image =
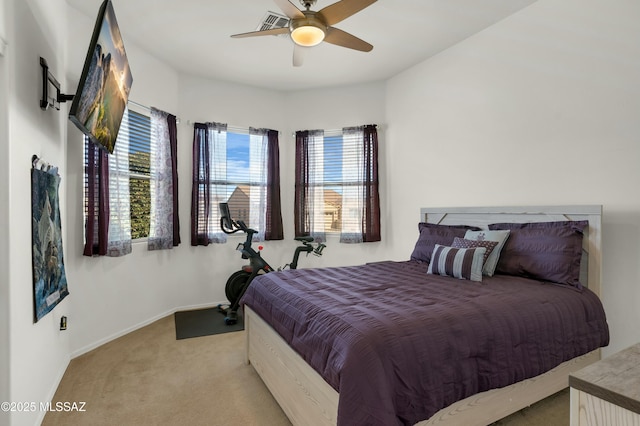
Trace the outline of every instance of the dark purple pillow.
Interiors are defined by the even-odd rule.
[[[489,230],[510,230],[510,235],[503,248],[496,269],[496,273],[521,276],[573,286],[582,290],[580,279],[580,266],[582,255],[583,230],[588,226],[588,221],[561,221],[557,222],[509,223],[489,224]]]
[[[443,225],[420,222],[418,226],[420,234],[413,251],[411,255],[411,260],[426,262],[430,262],[431,256],[436,244],[447,246],[451,246],[455,237],[463,238],[467,230],[480,230],[480,228],[463,225]]]

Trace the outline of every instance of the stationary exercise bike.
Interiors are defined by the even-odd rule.
[[[220,222],[222,231],[227,234],[233,234],[237,232],[246,232],[246,239],[243,243],[239,243],[236,249],[242,253],[242,259],[249,259],[249,265],[244,265],[242,269],[232,274],[227,281],[225,288],[225,295],[231,304],[226,308],[222,305],[218,305],[218,310],[225,315],[224,321],[226,325],[232,325],[237,323],[237,311],[239,307],[240,300],[253,279],[259,274],[273,272],[274,270],[261,256],[260,252],[255,250],[252,246],[252,238],[257,231],[247,227],[245,223],[241,220],[234,221],[231,217],[227,203],[220,203],[219,208],[221,216]],[[294,238],[303,244],[295,248],[292,262],[278,269],[297,269],[300,253],[312,253],[320,257],[325,246],[321,243],[313,244],[314,238],[310,236]]]

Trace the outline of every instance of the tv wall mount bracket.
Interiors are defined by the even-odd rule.
[[[64,94],[60,92],[60,84],[54,76],[50,72],[47,62],[44,58],[40,57],[40,64],[42,68],[42,97],[40,100],[40,105],[41,109],[45,110],[51,107],[59,111],[61,103],[73,100],[74,95]],[[55,89],[55,93],[49,93],[53,92]]]

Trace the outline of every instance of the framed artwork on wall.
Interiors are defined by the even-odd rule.
[[[35,162],[31,170],[32,188],[32,258],[34,301],[34,322],[38,321],[49,312],[69,294],[64,266],[58,190],[61,179],[57,172],[57,168],[53,168],[48,165],[41,168],[35,168]]]

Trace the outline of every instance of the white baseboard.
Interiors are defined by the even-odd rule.
[[[178,307],[171,309],[125,329],[99,340],[83,347],[75,351],[70,354],[71,360],[101,346],[109,342],[143,327],[144,327],[160,319],[179,311],[201,309],[215,307],[219,304],[229,304],[225,301],[223,302],[219,302],[212,304],[202,304]]]
[[[59,369],[57,376],[54,381],[48,394],[48,398],[42,402],[50,402],[54,400],[54,396],[67,369],[71,359],[69,357],[66,362]],[[41,425],[47,412],[48,411],[42,410],[38,410],[38,417],[36,425]]]

